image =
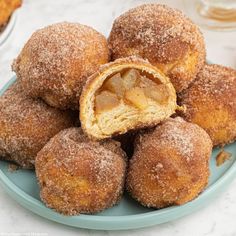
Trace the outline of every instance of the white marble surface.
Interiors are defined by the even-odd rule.
[[[211,235],[218,236],[236,236],[236,179],[224,194],[217,198],[208,206],[196,213],[176,221],[144,229],[124,231],[95,231],[70,228],[47,220],[33,214],[19,205],[13,200],[0,188],[0,235],[30,235],[29,233],[42,233],[43,236],[86,235],[126,235],[133,236],[150,235],[167,236],[171,235],[182,236],[207,236]],[[187,12],[186,6],[183,1],[177,1],[173,0],[163,1],[125,0],[99,0],[95,1],[91,0],[42,0],[38,1],[34,0],[25,0],[23,6],[18,13],[18,21],[15,30],[4,47],[0,47],[0,89],[13,75],[10,68],[12,60],[16,56],[23,45],[29,37],[37,28],[59,21],[67,21],[78,22],[90,25],[107,36],[111,27],[113,19],[120,14],[131,7],[147,2],[163,2],[178,8],[183,9]],[[207,46],[208,58],[212,62],[224,64],[236,68],[236,32],[215,32],[203,30]]]

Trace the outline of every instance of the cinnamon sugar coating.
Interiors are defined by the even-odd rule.
[[[101,142],[94,142],[89,140],[82,132],[81,128],[71,128],[62,131],[52,138],[38,154],[36,160],[36,172],[40,186],[41,191],[40,196],[47,206],[54,209],[59,212],[66,215],[74,215],[82,213],[93,213],[98,212],[117,204],[122,196],[125,176],[126,164],[126,156],[120,147],[119,143],[113,140],[109,140]]]
[[[190,122],[198,124],[201,127],[209,134],[213,142],[214,146],[221,146],[235,141],[236,137],[236,70],[223,66],[211,64],[212,65],[206,65],[197,76],[197,78],[191,86],[180,94],[179,99],[180,104],[186,106],[186,112],[181,114],[183,118]]]
[[[15,82],[0,98],[0,159],[12,161],[24,168],[30,169],[34,168],[34,164],[35,158],[38,152],[49,140],[52,137],[61,130],[73,126],[74,122],[73,114],[69,111],[61,111],[55,108],[49,106],[39,99],[28,98],[24,93],[19,83]]]
[[[158,67],[168,76],[169,76],[177,92],[179,92],[188,87],[205,62],[205,46],[202,34],[197,26],[188,18],[182,13],[165,5],[155,4],[144,4],[126,12],[116,19],[113,25],[109,38],[109,46],[111,50],[113,60],[122,57],[127,57],[133,55],[141,57],[150,61],[150,63]]]
[[[161,208],[173,205],[181,205],[197,197],[199,193],[203,191],[208,182],[209,174],[209,162],[212,149],[212,143],[207,133],[197,125],[189,123],[178,117],[174,119],[170,118],[155,128],[139,135],[136,140],[134,154],[130,161],[127,179],[127,188],[131,195],[135,199],[143,205],[148,207]]]
[[[104,36],[88,26],[82,25],[78,23],[70,23],[64,22],[62,23],[57,23],[36,31],[30,38],[13,64],[12,68],[16,73],[18,78],[22,83],[28,95],[34,97],[40,97],[46,101],[49,105],[63,109],[67,108],[78,109],[77,97],[79,97],[83,86],[89,75],[93,74],[98,69],[100,65],[109,62],[109,52],[106,40]]]

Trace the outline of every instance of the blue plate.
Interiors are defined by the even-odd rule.
[[[7,41],[11,34],[16,24],[17,16],[17,9],[11,16],[9,20],[9,21],[6,26],[2,32],[0,32],[0,48],[3,47],[3,46]]]
[[[0,161],[0,182],[9,195],[26,208],[39,215],[48,219],[67,225],[82,228],[105,230],[115,230],[140,228],[155,225],[174,220],[193,212],[208,204],[219,193],[224,191],[226,186],[232,181],[236,174],[236,143],[233,144],[226,146],[225,149],[233,154],[230,160],[225,162],[222,166],[218,167],[216,165],[215,158],[219,150],[216,148],[213,152],[210,163],[211,174],[209,183],[205,191],[194,200],[182,206],[169,207],[164,209],[159,210],[144,208],[125,194],[120,203],[114,207],[95,215],[86,215],[82,214],[78,216],[69,217],[61,215],[46,207],[41,201],[39,195],[39,190],[34,171],[20,170],[13,172],[8,172],[8,163],[6,162]],[[15,80],[14,78],[6,84],[4,88],[0,92],[0,96]]]

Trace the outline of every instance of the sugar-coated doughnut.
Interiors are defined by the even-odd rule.
[[[65,215],[74,215],[82,213],[93,213],[101,211],[118,203],[122,195],[124,184],[126,168],[126,158],[125,154],[121,148],[119,143],[113,140],[108,140],[100,143],[91,141],[83,134],[81,128],[70,128],[62,131],[50,140],[38,154],[36,160],[36,172],[40,186],[40,196],[47,206]]]
[[[174,119],[170,118],[155,128],[139,135],[136,140],[134,154],[130,161],[127,179],[127,188],[131,195],[135,199],[143,205],[148,207],[161,208],[173,205],[181,205],[197,197],[204,189],[208,183],[209,173],[209,162],[212,149],[212,143],[210,137],[203,129],[196,125],[187,122],[178,117]]]
[[[168,76],[169,76],[177,92],[179,92],[188,87],[205,62],[205,46],[202,34],[197,26],[188,18],[184,14],[177,10],[164,5],[156,4],[145,4],[127,11],[115,20],[109,38],[109,47],[110,45],[113,60],[122,57],[126,57],[134,55],[150,60],[150,63],[159,68]]]
[[[18,82],[15,82],[0,98],[0,159],[9,160],[14,162],[25,168],[34,168],[35,157],[40,150],[48,141],[52,137],[61,130],[73,126],[74,122],[74,114],[70,111],[61,111],[55,108],[49,106],[39,99],[35,99],[29,98],[25,95],[23,90]]]
[[[63,109],[67,108],[78,109],[78,101],[77,97],[79,97],[83,86],[88,77],[98,69],[100,65],[109,62],[109,53],[106,38],[91,27],[77,23],[70,23],[64,22],[62,23],[56,23],[36,31],[30,38],[13,64],[13,69],[16,73],[18,78],[22,83],[29,96],[36,97],[40,97],[46,101],[49,105]]]
[[[180,94],[179,99],[180,104],[186,106],[186,111],[183,113],[181,112],[182,117],[188,121],[197,124],[204,129],[210,136],[213,142],[214,146],[221,146],[235,141],[236,137],[236,70],[224,66],[211,64],[212,65],[205,65],[191,86]]]

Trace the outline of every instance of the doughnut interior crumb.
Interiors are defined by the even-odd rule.
[[[107,138],[112,136],[125,133],[129,130],[134,130],[134,129],[154,126],[164,119],[172,115],[177,107],[176,100],[176,93],[173,86],[167,77],[154,67],[145,61],[134,57],[130,57],[117,60],[102,67],[98,73],[93,75],[85,86],[80,102],[80,115],[82,127],[88,135],[97,139]]]
[[[153,77],[153,75],[144,71],[133,68],[127,68],[107,77],[102,86],[95,96],[95,102],[94,107],[97,123],[100,129],[103,133],[108,134],[112,131],[116,133],[120,126],[128,126],[132,123],[139,123],[144,119],[154,119],[154,116],[158,116],[166,107],[171,100],[171,97],[168,84],[164,84],[157,78]],[[113,121],[117,119],[117,123]],[[114,115],[111,120],[112,114]]]

